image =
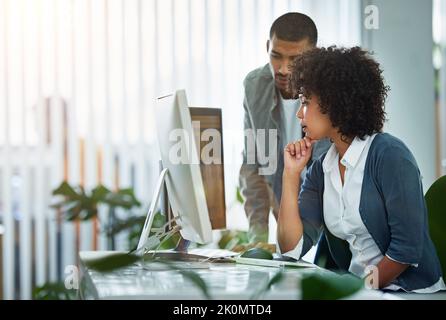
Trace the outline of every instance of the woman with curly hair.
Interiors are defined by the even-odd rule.
[[[306,137],[285,146],[282,195],[278,223],[278,242],[280,251],[299,260],[317,242],[323,232],[327,239],[331,254],[338,267],[364,279],[373,270],[379,282],[374,284],[382,289],[427,293],[445,289],[440,263],[428,231],[427,213],[419,169],[413,155],[402,141],[382,131],[385,118],[384,104],[389,88],[385,85],[379,64],[371,58],[367,52],[358,47],[348,49],[331,47],[313,49],[298,57],[294,62],[291,80],[292,93],[301,97],[301,106],[297,114]],[[312,164],[305,177],[299,195],[300,174],[311,157],[313,142],[328,137],[332,143],[330,149]]]

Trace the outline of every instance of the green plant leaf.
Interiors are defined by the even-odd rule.
[[[152,224],[152,228],[160,228],[164,226],[167,221],[166,216],[164,215],[159,211],[157,211],[154,216]]]
[[[132,216],[125,219],[120,219],[116,218],[114,222],[110,227],[110,228],[106,230],[106,235],[111,236],[128,229],[131,229],[135,227],[141,232],[145,222],[146,217],[144,216]]]
[[[197,273],[187,270],[179,270],[179,271],[182,275],[190,280],[195,285],[200,289],[206,298],[207,299],[211,299],[211,296],[208,290],[208,288],[205,282]]]
[[[79,195],[72,186],[71,186],[65,181],[64,181],[51,193],[54,195],[61,195],[66,197],[70,199],[76,199],[80,196]]]
[[[90,207],[92,208],[88,208],[82,211],[84,214],[80,216],[81,220],[86,221],[91,219],[97,216],[98,211],[96,207]]]
[[[132,202],[134,206],[138,206],[138,208],[141,204],[135,196],[134,191],[132,188],[128,188],[126,189],[122,189],[118,190],[118,194],[125,196],[127,197],[125,198]]]
[[[122,231],[127,230],[128,232],[128,249],[132,248],[134,251],[139,241],[140,236],[145,222],[146,216],[131,216],[125,219],[120,219],[116,218],[111,226],[110,224],[105,231],[108,237],[113,236]],[[159,228],[164,225],[166,220],[164,215],[159,211],[155,214],[152,226],[152,228]],[[173,234],[172,238],[163,241],[159,249],[169,249],[174,248],[178,240],[178,236],[174,235]],[[153,236],[153,231],[149,234]]]
[[[87,195],[84,193],[81,198],[79,202],[80,202],[80,207],[79,218],[82,220],[88,220],[96,216],[97,214],[97,203],[92,197]]]
[[[135,206],[135,204],[133,200],[130,196],[117,193],[109,193],[103,200],[102,202],[114,207],[120,207],[128,210]]]
[[[164,250],[176,248],[177,245],[181,237],[180,232],[173,234],[170,238],[161,240],[161,242],[159,246],[159,250]]]
[[[79,192],[80,195],[84,197],[87,197],[87,195],[83,186],[80,185],[78,188]]]
[[[98,186],[92,190],[92,194],[91,196],[94,201],[95,199],[95,202],[99,202],[103,201],[106,197],[111,191],[104,186],[102,185],[100,185]]]
[[[63,215],[64,213],[65,220],[69,221],[73,221],[80,218],[79,217],[79,216],[82,210],[83,209],[79,206],[82,204],[78,203],[74,206],[71,208],[67,210],[63,210]]]
[[[363,288],[364,284],[363,280],[350,274],[341,275],[329,273],[313,273],[309,274],[305,274],[301,280],[302,300],[328,300],[341,299],[351,295]]]
[[[53,191],[53,195],[57,195],[64,196],[66,199],[51,206],[62,210],[67,221],[72,221],[78,219],[83,220],[83,221],[92,219],[98,215],[98,206],[101,202],[113,208],[118,207],[126,209],[124,210],[129,210],[135,206],[140,206],[140,202],[135,197],[133,189],[130,188],[118,190],[117,192],[112,192],[103,185],[99,185],[96,187],[88,194],[82,186],[75,188],[64,181],[60,186]]]
[[[128,210],[135,206],[139,207],[141,204],[135,197],[133,189],[129,188],[125,189],[121,189],[116,192],[111,192],[106,195],[102,201],[103,202],[111,206],[116,207],[120,207],[124,208]]]
[[[241,193],[241,191],[239,187],[237,187],[236,190],[236,197],[237,201],[241,204],[244,204],[245,201]]]
[[[65,288],[64,282],[48,282],[42,286],[34,288],[32,295],[34,300],[76,300],[76,290],[69,290]]]
[[[220,239],[218,243],[219,248],[222,249],[226,249],[230,250],[236,246],[236,245],[245,244],[249,243],[248,234],[249,233],[245,231],[231,230],[224,230]]]
[[[193,271],[183,269],[174,264],[173,263],[172,261],[161,259],[156,259],[156,263],[160,263],[166,265],[169,269],[173,271],[177,271],[181,274],[186,278],[190,280],[193,284],[199,288],[203,294],[207,299],[212,299],[207,285],[205,281],[201,278],[199,274]],[[152,260],[153,258],[149,255],[145,255],[143,260]]]
[[[260,288],[251,298],[251,299],[256,300],[258,299],[266,293],[273,285],[282,281],[283,277],[283,272],[284,271],[280,270],[270,279],[269,280],[264,287]]]
[[[428,212],[429,232],[430,236],[436,248],[437,254],[442,267],[443,275],[446,275],[446,239],[445,235],[446,219],[446,176],[443,176],[435,181],[427,191],[425,197]]]
[[[133,229],[130,230],[128,236],[128,250],[129,248],[131,253],[132,252],[136,251],[139,240],[141,234],[141,230],[133,228]]]
[[[110,272],[117,269],[130,265],[142,259],[137,255],[129,253],[114,253],[103,257],[89,260],[85,262],[86,266],[91,269],[101,272]]]
[[[76,200],[65,198],[65,200],[55,203],[50,205],[51,208],[55,209],[59,209],[63,211],[69,210],[73,207],[77,206],[79,202],[77,198]]]

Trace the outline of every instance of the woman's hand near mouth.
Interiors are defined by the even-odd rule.
[[[300,174],[304,169],[311,157],[313,144],[317,141],[305,136],[304,138],[291,143],[287,144],[284,151],[284,175],[289,176],[300,176]]]

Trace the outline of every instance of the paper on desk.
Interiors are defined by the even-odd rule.
[[[284,267],[307,268],[317,268],[319,267],[311,263],[301,260],[295,262],[287,261],[274,260],[262,259],[249,258],[239,257],[236,257],[232,258],[236,263],[253,265],[279,268]]]
[[[188,250],[188,253],[200,255],[209,258],[221,258],[234,257],[240,254],[240,253],[224,249],[203,248],[196,248]]]
[[[166,264],[154,261],[147,261],[141,264],[141,265],[144,270],[153,271],[174,271],[192,269],[209,269],[209,263],[203,262],[188,262],[184,261],[180,262],[169,262],[168,266]]]
[[[222,249],[202,248],[195,248],[187,251],[188,252],[183,252],[171,250],[164,250],[148,251],[147,253],[148,255],[153,254],[153,256],[158,258],[163,257],[169,260],[176,261],[206,262],[235,262],[231,260],[231,258],[240,254],[240,253]]]

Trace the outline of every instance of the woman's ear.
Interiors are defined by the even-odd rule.
[[[269,48],[270,40],[267,40],[266,45],[267,53],[269,53]]]

